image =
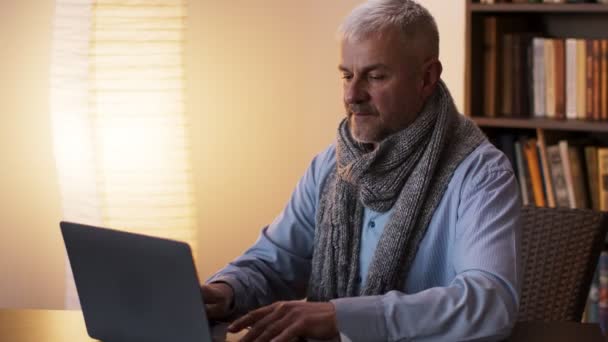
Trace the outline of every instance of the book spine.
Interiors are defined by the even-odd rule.
[[[570,207],[567,187],[564,172],[563,164],[561,158],[560,150],[558,145],[547,146],[547,154],[551,175],[552,183],[556,201],[556,207],[562,207],[566,208]]]
[[[584,39],[578,39],[577,42],[577,108],[577,119],[586,119],[586,45]]]
[[[586,119],[593,120],[593,101],[594,103],[593,94],[593,39],[587,39],[586,42],[586,104]]]
[[[566,87],[565,72],[566,68],[565,64],[565,43],[563,39],[554,39],[554,70],[555,76],[554,80],[555,84],[555,117],[558,119],[566,119]]]
[[[524,72],[523,67],[521,61],[521,51],[522,39],[521,35],[515,34],[512,37],[512,66],[513,70],[511,71],[513,79],[512,96],[512,116],[520,117],[524,115],[521,111],[523,105],[522,96],[522,81]]]
[[[601,73],[600,78],[601,78],[599,87],[600,99],[601,114],[600,116],[602,120],[608,120],[608,39],[601,39],[600,65]]]
[[[541,129],[537,129],[538,148],[540,160],[540,162],[542,169],[544,185],[545,193],[548,207],[552,208],[556,207],[556,203],[550,168],[548,160],[546,142],[544,131]]]
[[[503,41],[502,48],[502,56],[503,54],[502,63],[502,77],[503,81],[502,98],[502,115],[509,117],[513,115],[512,100],[512,91],[514,86],[513,77],[513,34],[504,34],[502,40]]]
[[[545,96],[546,94],[545,103],[545,110],[547,118],[555,118],[556,114],[555,91],[555,50],[554,46],[553,39],[545,39],[544,55],[545,63]]]
[[[568,193],[569,207],[573,209],[577,208],[577,206],[574,188],[570,161],[569,154],[568,142],[564,140],[560,140],[558,144],[559,146],[560,155],[564,171],[564,176],[566,184],[566,188]]]
[[[498,18],[494,16],[484,17],[484,94],[484,116],[491,117],[497,117],[497,89],[498,81],[496,78],[497,66],[497,24]]]
[[[600,40],[594,38],[593,43],[593,120],[601,120],[601,108],[600,104],[601,102],[600,87],[601,73],[600,62],[601,58],[600,53]]]
[[[584,176],[582,164],[580,154],[580,149],[575,146],[569,146],[568,151],[572,183],[573,188],[575,196],[576,208],[588,208],[588,195],[586,190],[586,186],[584,180]]]
[[[523,147],[530,177],[531,183],[532,183],[533,197],[535,205],[539,207],[544,207],[546,205],[543,188],[543,184],[538,155],[536,139],[528,139]]]
[[[566,118],[571,119],[577,119],[577,71],[578,67],[577,62],[577,39],[567,39],[566,42],[566,109]]]
[[[534,117],[545,117],[545,77],[544,54],[545,38],[534,38],[532,43],[534,56],[533,61],[533,83],[534,93],[533,97],[534,109]]]
[[[608,148],[603,148],[598,148],[597,154],[598,162],[598,180],[599,186],[598,186],[600,202],[600,210],[604,211],[608,211]]]

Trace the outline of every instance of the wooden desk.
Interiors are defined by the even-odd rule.
[[[604,338],[598,324],[588,324],[569,322],[524,322],[522,323],[517,323],[508,341],[509,342],[540,341],[564,342],[573,341],[604,342],[608,340]]]
[[[93,339],[88,336],[83,316],[81,311],[41,310],[7,309],[0,309],[0,342],[94,342],[99,340]],[[219,340],[228,342],[237,341],[244,334],[230,334],[226,337],[226,329],[227,325],[219,326],[213,330],[213,337],[220,336]]]
[[[38,342],[42,341],[49,342],[91,342],[98,341],[88,337],[81,311],[26,310],[0,309],[0,341],[23,342]],[[508,342],[544,341],[561,342],[605,342],[597,325],[560,322],[534,322],[530,323],[518,323],[512,335]],[[227,339],[231,340],[239,335]]]

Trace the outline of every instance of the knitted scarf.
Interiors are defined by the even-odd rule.
[[[317,213],[311,276],[308,289],[308,301],[326,301],[334,298],[383,294],[392,290],[403,290],[404,282],[432,216],[456,168],[486,137],[472,121],[458,113],[448,89],[441,80],[437,88],[413,123],[403,130],[389,136],[382,141],[372,150],[351,138],[347,118],[341,122],[338,131],[336,150],[336,169],[326,178],[321,194]],[[363,211],[363,206],[379,212],[385,212],[394,209],[377,245],[364,287],[358,290],[356,279],[359,273],[359,260]]]

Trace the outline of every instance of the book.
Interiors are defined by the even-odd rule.
[[[564,140],[560,140],[558,144],[562,163],[564,171],[564,177],[566,184],[567,194],[568,192],[569,207],[573,209],[577,208],[576,194],[575,193],[570,158],[568,141]]]
[[[603,120],[608,120],[608,40],[603,38],[600,42],[600,82],[599,86],[600,102],[600,118]]]
[[[582,162],[581,151],[579,147],[575,146],[569,145],[568,150],[570,166],[570,170],[572,178],[572,182],[575,198],[575,208],[589,208],[588,199],[587,186],[584,180],[585,174],[583,171],[583,166]]]
[[[533,116],[540,118],[545,116],[545,66],[544,55],[545,39],[543,38],[537,37],[532,40],[533,59],[532,64],[533,73],[532,71],[533,94],[532,98],[533,106]]]
[[[576,60],[577,66],[577,80],[576,82],[577,94],[576,98],[577,102],[577,119],[585,119],[586,117],[586,52],[586,43],[584,39],[577,39],[577,56]]]
[[[570,208],[570,205],[568,193],[567,186],[564,173],[563,163],[562,163],[560,150],[558,145],[552,145],[547,147],[547,155],[551,176],[554,194],[557,208],[558,207]]]
[[[601,46],[599,39],[594,39],[592,47],[593,55],[593,113],[593,119],[597,120],[601,120],[601,94],[600,96],[601,65],[600,61],[601,59]]]
[[[556,93],[555,84],[556,86],[555,77],[555,46],[552,39],[545,39],[544,54],[545,76],[545,113],[548,118],[556,118],[556,98],[555,91]]]
[[[554,194],[550,166],[548,161],[546,141],[543,129],[537,129],[537,137],[538,151],[544,185],[547,206],[552,208],[556,207],[556,202]]]
[[[590,39],[585,40],[586,50],[586,113],[586,119],[590,120],[594,120],[593,108],[593,104],[594,100],[593,95],[594,95],[593,90],[594,85],[593,74],[593,62],[594,64],[593,55],[593,41],[594,40]]]
[[[578,93],[577,84],[578,79],[577,75],[578,67],[577,59],[578,55],[577,39],[566,39],[565,47],[566,61],[565,65],[566,69],[566,119],[577,119],[577,101],[578,101],[577,97]]]
[[[518,80],[516,92],[518,99],[517,113],[521,117],[527,117],[531,116],[532,110],[532,89],[530,84],[532,77],[532,70],[530,66],[532,58],[531,45],[534,34],[527,32],[518,35],[519,37],[518,46],[519,48],[516,56],[519,60],[519,65],[520,75]]]
[[[501,74],[497,72],[498,68],[501,64],[501,53],[499,43],[502,32],[499,32],[499,19],[495,16],[489,16],[483,18],[484,34],[484,96],[483,100],[484,110],[484,116],[491,117],[496,117],[500,111],[499,100],[501,80]]]
[[[533,37],[532,33],[525,32],[523,33],[512,34],[511,38],[512,48],[511,65],[512,69],[510,72],[512,79],[511,102],[512,116],[521,117],[527,117],[531,112],[531,108],[530,100],[532,91],[530,81],[532,79],[530,61],[533,58],[529,50]]]
[[[502,87],[502,97],[501,105],[502,109],[501,112],[503,116],[511,117],[513,114],[512,100],[513,96],[512,92],[514,87],[513,74],[513,34],[504,34],[502,40],[502,78],[503,82]]]
[[[537,149],[537,143],[536,139],[532,138],[531,139],[527,139],[523,145],[524,156],[528,167],[528,173],[530,176],[532,187],[532,198],[536,206],[541,207],[546,206],[546,201],[543,188],[543,184],[539,159]]]
[[[524,68],[522,64],[521,52],[522,44],[522,36],[519,34],[512,34],[512,51],[511,62],[512,70],[509,71],[511,75],[512,79],[511,102],[511,110],[512,108],[511,116],[515,116],[519,117],[523,115],[522,109],[523,105],[523,99],[522,97],[524,88],[521,87],[524,82]]]
[[[608,211],[608,148],[604,147],[600,147],[597,152],[598,164],[598,184],[599,197],[600,201],[599,202],[600,210],[604,211]]]
[[[555,119],[566,119],[566,85],[565,72],[566,68],[565,57],[565,41],[562,39],[553,39],[554,51],[554,78],[555,114]]]

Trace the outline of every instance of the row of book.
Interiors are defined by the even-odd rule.
[[[523,205],[530,205],[554,207],[585,208],[592,208],[596,210],[608,210],[608,147],[602,147],[565,140],[560,140],[555,144],[547,145],[545,139],[543,130],[539,130],[536,137],[518,136],[511,134],[504,134],[497,137],[494,142],[507,156],[513,165],[519,182]],[[599,324],[604,334],[608,334],[608,249],[601,253],[598,265],[590,289],[583,318],[584,322],[595,323]]]
[[[536,117],[579,119],[608,120],[608,40],[590,39],[557,39],[533,38],[531,50],[532,58],[532,113]]]
[[[608,0],[479,0],[479,2],[483,4],[506,3],[602,3],[607,4]]]
[[[504,33],[508,24],[494,16],[484,17],[484,66],[483,70],[484,94],[483,104],[484,116],[528,117],[567,119],[608,120],[608,39],[564,39],[539,37],[531,33]]]
[[[597,210],[608,210],[608,147],[585,145],[581,142],[560,140],[555,144],[547,144],[542,129],[536,137],[517,136],[513,134],[503,134],[497,137],[494,142],[507,156],[511,160],[519,182],[523,204],[544,207],[590,208]]]

